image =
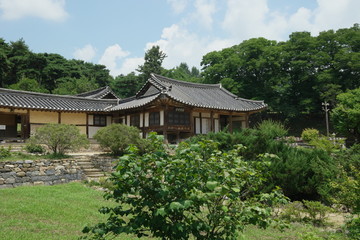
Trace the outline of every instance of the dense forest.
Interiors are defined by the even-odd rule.
[[[145,53],[144,62],[136,71],[129,74],[112,77],[105,66],[72,59],[68,60],[58,54],[48,53],[35,53],[30,50],[23,39],[8,43],[0,37],[0,87],[24,90],[62,94],[75,94],[95,89],[109,84],[117,94],[123,98],[131,96],[136,93],[152,72],[176,79],[204,83],[220,83],[236,95],[244,98],[265,100],[269,107],[270,112],[280,113],[287,118],[295,118],[302,114],[316,114],[323,113],[322,102],[329,102],[332,109],[336,104],[336,95],[360,87],[360,25],[356,23],[353,27],[336,30],[330,30],[322,32],[317,36],[313,36],[308,32],[293,32],[287,41],[281,42],[260,38],[249,39],[237,45],[218,51],[211,52],[202,57],[201,71],[195,67],[190,68],[185,62],[172,69],[164,69],[161,64],[167,56],[156,46],[150,49]]]

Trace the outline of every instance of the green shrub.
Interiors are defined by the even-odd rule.
[[[41,154],[45,153],[46,149],[39,144],[35,144],[30,142],[26,144],[25,149],[28,153],[34,153]]]
[[[257,127],[257,129],[261,132],[259,133],[271,139],[280,138],[286,136],[288,133],[288,131],[282,123],[271,120],[264,120],[266,121],[262,121]]]
[[[271,188],[276,186],[280,186],[284,192],[286,196],[293,200],[300,200],[304,199],[311,200],[320,200],[325,201],[329,198],[330,183],[337,175],[339,171],[336,161],[329,152],[319,149],[309,149],[292,147],[286,144],[285,141],[269,138],[270,135],[264,134],[258,129],[244,129],[233,134],[226,132],[211,133],[207,135],[197,136],[188,140],[191,143],[196,143],[197,140],[208,139],[219,142],[219,148],[224,151],[233,149],[233,145],[241,144],[246,147],[241,153],[243,157],[249,161],[259,161],[258,155],[264,153],[274,154],[278,157],[269,159],[271,163],[269,170],[270,177],[267,184]]]
[[[304,212],[308,214],[307,215],[312,223],[317,226],[322,226],[326,224],[326,218],[329,213],[333,212],[333,209],[329,207],[324,205],[320,202],[316,201],[310,201],[304,200],[304,207],[305,205]]]
[[[350,239],[360,240],[360,216],[353,216],[350,220],[346,222],[346,229],[348,232],[347,236],[348,235]]]
[[[11,146],[10,146],[7,148],[6,148],[2,146],[0,146],[0,158],[4,158],[12,156],[11,155]]]
[[[310,142],[310,141],[318,139],[320,135],[318,130],[316,129],[311,128],[308,128],[304,129],[301,135],[301,138],[306,142]]]
[[[71,150],[76,150],[82,147],[87,147],[89,143],[88,139],[87,139],[86,135],[81,134],[79,128],[73,125],[61,124],[48,124],[44,126],[37,129],[34,135],[29,140],[30,144],[42,144],[46,146],[53,154],[58,155],[56,154],[64,155],[66,151]]]
[[[120,155],[124,153],[126,149],[131,145],[135,145],[141,152],[145,151],[146,147],[148,146],[148,142],[140,137],[140,131],[138,128],[121,124],[112,124],[98,130],[94,137],[102,148],[110,150],[114,155]]]
[[[129,149],[129,154],[122,156],[111,178],[115,187],[114,191],[107,194],[106,198],[115,200],[119,205],[113,208],[102,208],[100,212],[111,215],[106,222],[92,227],[85,227],[84,232],[92,232],[97,240],[109,233],[120,234],[120,233],[135,234],[139,237],[149,234],[164,239],[237,239],[237,233],[249,224],[257,225],[264,228],[271,223],[271,203],[279,202],[279,198],[283,198],[283,194],[271,192],[264,194],[263,189],[265,177],[262,172],[269,166],[265,160],[256,163],[246,161],[238,154],[244,149],[241,145],[236,146],[230,151],[220,151],[216,142],[206,140],[191,144],[185,142],[181,143],[174,154],[168,154],[162,147],[162,142],[150,135],[151,142],[160,147],[142,155],[138,155],[138,150],[133,145]]]
[[[287,204],[283,207],[283,211],[281,213],[281,218],[288,220],[286,221],[295,222],[300,222],[302,219],[302,215],[304,207],[302,202],[298,201],[294,201]]]

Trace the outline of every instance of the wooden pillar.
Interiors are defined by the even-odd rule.
[[[247,129],[248,127],[249,129],[249,115],[248,112],[245,116],[245,123],[247,124],[245,124]]]
[[[58,124],[61,124],[61,112],[58,112]]]
[[[89,139],[89,115],[90,114],[86,113],[86,134]]]
[[[145,127],[145,110],[143,110],[142,117],[142,134],[143,138],[146,138]]]
[[[204,133],[202,131],[202,114],[200,111],[199,115],[200,121],[200,134]]]
[[[232,113],[231,113],[229,117],[229,129],[230,133],[233,133],[233,126]]]
[[[213,132],[214,132],[214,124],[213,111],[211,111],[210,114],[210,131]]]
[[[25,138],[29,138],[30,136],[30,126],[31,128],[30,123],[30,110],[27,110],[27,112],[25,122]]]

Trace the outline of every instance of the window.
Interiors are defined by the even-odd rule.
[[[106,126],[106,116],[104,115],[94,115],[93,124],[97,126]]]
[[[140,115],[138,114],[136,115],[131,115],[130,121],[130,125],[133,126],[140,127]]]
[[[182,112],[172,111],[173,112],[168,112],[168,123],[171,125],[190,125],[190,114],[186,112]]]
[[[151,112],[149,115],[149,126],[153,126],[160,125],[160,112]]]

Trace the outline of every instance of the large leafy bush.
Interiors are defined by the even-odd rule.
[[[138,128],[121,124],[112,124],[102,128],[98,130],[94,137],[103,148],[108,149],[115,155],[121,155],[130,144],[134,145],[142,151],[146,150],[147,142],[140,137],[140,131]]]
[[[280,192],[271,192],[265,193],[263,187],[269,162],[265,161],[255,162],[245,161],[239,153],[244,149],[240,144],[229,151],[220,151],[216,142],[208,140],[198,142],[193,144],[181,143],[175,154],[168,154],[162,147],[161,142],[152,136],[151,142],[157,146],[154,151],[139,155],[138,150],[133,146],[129,148],[130,153],[121,157],[115,171],[112,175],[111,180],[115,186],[115,190],[105,196],[109,199],[113,199],[120,204],[113,208],[101,208],[102,213],[110,214],[107,222],[85,228],[83,232],[92,232],[97,240],[109,233],[130,233],[135,234],[139,237],[149,234],[162,239],[237,239],[237,233],[242,230],[245,225],[252,224],[262,227],[268,226],[271,221],[271,204],[285,200]]]
[[[58,154],[63,155],[66,151],[71,150],[76,150],[82,147],[87,147],[89,143],[88,139],[87,139],[86,135],[80,133],[79,128],[73,125],[61,124],[48,124],[44,126],[39,128],[38,128],[33,136],[28,140],[32,144],[42,144],[46,146],[54,154]]]
[[[304,199],[313,200],[325,200],[329,198],[330,184],[331,180],[336,177],[338,170],[335,159],[326,151],[322,149],[312,149],[296,148],[288,145],[280,139],[274,139],[283,135],[269,134],[275,132],[284,132],[282,131],[272,131],[271,122],[266,122],[264,126],[260,126],[254,129],[243,129],[240,131],[232,134],[227,132],[211,133],[207,135],[200,136],[196,136],[188,141],[194,143],[200,139],[209,139],[219,142],[220,149],[224,150],[228,150],[232,149],[234,145],[241,144],[247,147],[241,153],[243,157],[249,161],[262,161],[257,157],[264,152],[278,156],[270,159],[271,164],[269,168],[269,176],[267,184],[271,187],[280,186],[283,190],[285,195],[293,200],[300,200]]]

